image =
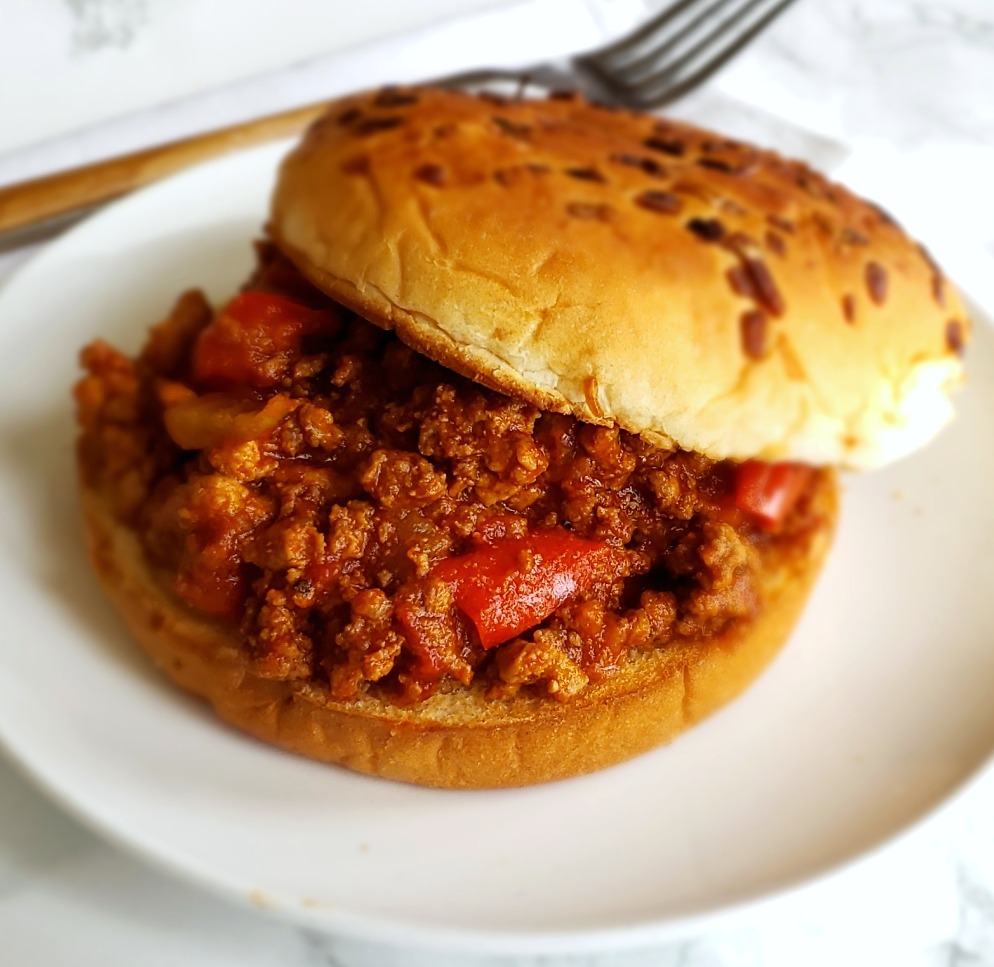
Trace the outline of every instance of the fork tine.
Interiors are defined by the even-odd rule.
[[[592,59],[607,59],[637,50],[647,39],[651,37],[686,10],[698,4],[701,0],[678,0],[672,4],[640,27],[610,44],[604,46],[577,60],[585,60]]]
[[[673,60],[662,70],[657,70],[644,80],[648,81],[655,77],[664,77],[677,75],[685,68],[691,65],[734,31],[736,27],[757,10],[764,6],[767,0],[749,0],[743,6],[732,12],[717,22],[709,33],[704,34],[696,43]]]
[[[597,64],[585,62],[608,88],[619,98],[643,108],[656,107],[674,101],[709,78],[724,66],[755,37],[792,4],[795,0],[780,0],[740,33],[734,33],[732,28],[741,21],[743,14],[752,13],[761,7],[763,0],[752,0],[736,13],[723,19],[709,34],[675,60],[663,63],[662,68],[634,82],[613,72],[600,69]],[[707,51],[713,51],[696,70],[680,78],[681,71],[697,62]],[[730,35],[735,38],[729,43],[720,46],[721,40]],[[647,64],[656,58],[639,58]],[[655,55],[665,54],[665,50],[657,50]]]
[[[792,4],[795,0],[782,0],[756,21],[734,41],[718,51],[695,71],[685,77],[658,90],[645,93],[646,89],[651,87],[652,79],[648,79],[641,85],[642,91],[639,96],[644,107],[658,107],[675,101],[702,84],[719,71],[771,23]]]
[[[711,6],[705,6],[693,19],[686,23],[675,33],[656,37],[654,45],[633,59],[625,60],[620,56],[596,52],[583,58],[584,62],[589,66],[609,73],[618,81],[625,81],[632,75],[638,75],[644,68],[657,60],[663,52],[677,49],[703,25],[728,4],[732,0],[712,0]]]

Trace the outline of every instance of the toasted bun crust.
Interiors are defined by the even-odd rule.
[[[587,773],[619,762],[665,742],[740,694],[768,663],[790,632],[819,570],[835,525],[836,489],[834,479],[817,496],[825,523],[790,558],[773,562],[763,577],[761,613],[754,621],[708,641],[669,647],[630,659],[613,680],[591,687],[568,704],[524,695],[507,701],[486,700],[482,688],[457,688],[405,709],[369,696],[353,703],[332,702],[315,686],[259,679],[251,670],[236,635],[179,604],[151,572],[134,534],[115,520],[106,503],[92,490],[83,489],[82,500],[90,551],[98,575],[138,642],[161,670],[184,689],[206,699],[225,722],[264,741],[299,754],[377,776],[437,787],[470,788],[518,786]]]
[[[423,88],[343,99],[311,131],[283,165],[272,208],[271,230],[278,244],[316,285],[373,321],[395,329],[409,345],[479,382],[590,422],[618,424],[663,445],[672,443],[714,458],[792,460],[862,469],[888,462],[924,444],[952,415],[948,394],[962,380],[959,357],[969,327],[960,300],[929,257],[882,212],[801,165],[684,125],[563,99],[500,101]]]

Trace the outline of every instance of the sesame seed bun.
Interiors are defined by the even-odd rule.
[[[429,89],[389,91],[342,100],[315,125],[283,165],[272,208],[271,231],[278,245],[317,286],[378,324],[394,328],[411,347],[484,384],[589,422],[620,425],[658,444],[679,446],[718,459],[791,460],[863,470],[896,459],[928,441],[953,414],[948,394],[962,379],[961,355],[969,326],[959,297],[929,257],[886,214],[796,162],[658,117],[611,111],[575,99],[503,100]]]

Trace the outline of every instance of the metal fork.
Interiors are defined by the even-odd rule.
[[[560,64],[544,64],[517,70],[495,69],[473,71],[425,82],[448,87],[475,87],[511,82],[519,91],[533,85],[547,90],[574,89],[599,102],[644,110],[672,102],[709,79],[794,1],[790,0],[674,0],[651,20],[621,39]],[[239,148],[299,133],[325,111],[326,101],[52,175],[0,188],[0,252],[51,236],[104,203],[189,166]]]
[[[658,108],[676,101],[711,78],[792,4],[795,0],[676,0],[639,28],[616,41],[595,50],[575,56],[563,65],[545,63],[518,70],[484,69],[459,74],[434,82],[447,87],[483,87],[500,81],[549,89],[576,89],[589,98],[615,106],[642,109]]]

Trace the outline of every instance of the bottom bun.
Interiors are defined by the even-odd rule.
[[[234,632],[190,611],[172,598],[153,574],[134,534],[117,522],[97,493],[83,490],[83,507],[91,553],[99,576],[139,643],[175,684],[207,700],[225,722],[264,741],[299,754],[369,774],[429,786],[453,788],[517,787],[586,773],[623,761],[669,740],[740,694],[771,660],[796,622],[830,544],[836,509],[836,482],[833,477],[818,493],[821,526],[787,555],[766,554],[760,589],[762,606],[756,618],[709,639],[675,644],[629,658],[615,678],[589,687],[569,704],[524,694],[509,700],[487,700],[482,686],[451,688],[413,706],[398,706],[370,696],[349,703],[331,701],[314,685],[262,679],[253,673]]]

